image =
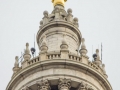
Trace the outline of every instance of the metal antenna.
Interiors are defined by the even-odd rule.
[[[92,46],[92,56],[93,56],[93,44]],[[93,57],[92,57],[92,61],[93,61]]]
[[[34,35],[34,47],[31,48],[31,52],[33,56],[33,59],[35,55],[36,57],[36,53],[35,44],[35,33]]]
[[[101,44],[101,61],[102,59],[102,42]]]
[[[34,35],[34,47],[36,51],[35,44],[35,33]],[[35,55],[36,57],[36,53],[35,51]]]

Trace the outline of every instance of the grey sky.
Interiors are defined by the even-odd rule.
[[[79,21],[79,28],[82,34],[86,41],[86,46],[88,50],[88,55],[90,58],[90,60],[92,60],[91,55],[92,57],[92,44],[93,46],[94,53],[96,48],[100,49],[101,41],[103,44],[103,62],[106,66],[106,70],[109,77],[110,78],[108,78],[113,88],[113,90],[119,90],[120,70],[119,71],[120,65],[119,66],[120,60],[119,61],[120,54],[119,56],[120,48],[120,19],[120,0],[69,0],[66,4],[65,9],[72,8],[74,17],[78,17]],[[47,10],[50,14],[53,9],[53,4],[52,6],[51,0],[0,0],[0,60],[0,90],[5,90],[6,87],[11,78],[12,73],[12,69],[14,64],[15,59],[14,59],[16,55],[20,57],[21,52],[23,52],[25,47],[26,42],[29,42],[31,48],[34,44],[34,33],[36,34],[38,30],[39,26],[39,21],[42,19],[43,15],[43,10]],[[39,51],[36,43],[37,53],[39,52]]]

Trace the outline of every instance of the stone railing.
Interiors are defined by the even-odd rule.
[[[61,59],[61,53],[59,52],[54,52],[50,53],[47,53],[46,56],[46,60],[59,59]],[[68,59],[71,60],[81,63],[82,63],[82,59],[81,56],[72,54],[70,54],[72,53],[68,54]],[[93,62],[89,61],[88,62],[88,66],[89,66],[94,69],[101,73],[103,73],[103,72],[102,68],[94,64]],[[40,60],[39,56],[38,56],[34,58],[29,61],[28,62],[28,66],[31,65],[36,64],[34,63],[40,62]]]
[[[31,65],[40,61],[39,58],[39,56],[38,56],[34,58],[29,61],[28,60],[28,65]]]
[[[59,53],[49,53],[51,54],[47,54],[47,59],[60,59],[61,58],[61,54]]]
[[[94,63],[90,61],[89,60],[88,65],[101,73],[103,73],[103,72],[102,68],[94,64]]]
[[[80,62],[82,61],[80,56],[76,56],[76,55],[69,54],[69,59],[72,60]]]

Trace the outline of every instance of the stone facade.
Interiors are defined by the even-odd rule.
[[[54,6],[55,4],[54,9],[50,15],[47,11],[44,11],[43,15],[44,15],[43,19],[40,22],[39,30],[36,37],[39,48],[39,54],[37,57],[31,58],[28,42],[26,45],[26,48],[23,56],[24,60],[21,62],[21,66],[19,66],[18,59],[16,55],[13,71],[14,72],[10,81],[7,87],[6,86],[6,90],[112,90],[112,88],[108,80],[107,79],[107,75],[105,70],[105,66],[100,59],[99,52],[98,48],[96,51],[96,54],[94,54],[94,61],[92,62],[90,61],[88,56],[87,55],[87,49],[85,44],[85,40],[82,36],[80,30],[78,29],[79,25],[78,23],[78,19],[73,17],[71,8],[67,10],[67,13],[64,9],[64,2],[67,0],[53,0]],[[59,3],[61,2],[62,4]]]

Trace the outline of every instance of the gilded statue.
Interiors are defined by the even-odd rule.
[[[60,5],[64,6],[64,5],[67,0],[52,0],[52,2],[54,6],[59,4]]]

